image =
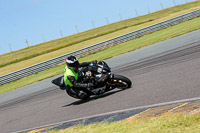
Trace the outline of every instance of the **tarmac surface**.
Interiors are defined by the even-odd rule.
[[[143,49],[107,60],[108,64],[111,65],[113,72],[119,74],[129,77],[133,83],[132,88],[123,91],[117,89],[100,96],[92,97],[89,101],[85,102],[69,97],[65,92],[60,90],[55,86],[50,83],[52,78],[6,93],[1,95],[0,112],[0,128],[2,133],[14,132],[30,128],[38,127],[44,125],[86,117],[120,110],[124,110],[131,108],[173,101],[200,97],[200,40],[200,30],[194,32],[159,43]],[[38,91],[27,91],[26,88],[34,89]],[[15,93],[20,95],[14,95]]]
[[[116,112],[112,112],[105,114],[97,116],[93,116],[88,118],[83,118],[75,120],[68,121],[52,124],[54,125],[47,125],[36,129],[32,129],[24,131],[21,131],[22,133],[26,132],[31,133],[42,133],[47,132],[52,130],[56,130],[65,129],[69,127],[80,125],[86,125],[94,123],[107,123],[116,121],[123,120],[130,122],[135,120],[136,119],[143,119],[151,117],[158,117],[169,116],[175,114],[179,114],[190,115],[200,113],[200,100],[194,99],[186,99],[186,100],[179,102],[181,101],[176,101],[169,103],[164,103],[151,105],[137,108],[134,108],[126,110]]]

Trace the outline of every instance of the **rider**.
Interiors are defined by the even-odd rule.
[[[93,88],[94,84],[92,83],[81,83],[78,79],[79,73],[78,68],[85,67],[89,66],[91,63],[96,64],[97,62],[96,60],[91,62],[87,62],[79,63],[78,59],[74,56],[70,55],[72,56],[67,57],[66,60],[66,64],[67,64],[64,71],[64,86],[60,89],[67,89],[64,87],[67,87],[76,94],[78,94],[79,97],[84,97],[85,95],[85,94],[81,89],[81,88],[85,89],[89,88]]]

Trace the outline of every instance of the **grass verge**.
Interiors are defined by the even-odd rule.
[[[200,8],[200,0],[193,2],[169,8],[159,11],[146,15],[126,20],[114,23],[104,26],[90,30],[66,37],[58,39],[44,43],[36,45],[16,51],[11,52],[6,54],[0,55],[0,75],[3,75],[23,68],[40,62],[43,61],[56,57],[63,54],[67,52],[71,52],[84,47],[103,41],[129,32],[135,30],[160,22],[165,20]]]
[[[116,122],[108,123],[98,123],[92,124],[85,126],[77,126],[70,128],[69,128],[62,130],[49,131],[48,133],[103,133],[112,133],[110,132],[117,133],[161,133],[165,132],[180,133],[186,132],[184,133],[199,133],[200,129],[200,114],[184,115],[186,114],[173,114],[175,115],[168,116],[154,117],[150,118],[140,119],[129,122],[126,120]]]
[[[80,58],[80,62],[96,60],[102,60],[118,55],[131,51],[150,45],[158,42],[172,38],[182,34],[184,34],[195,30],[200,29],[199,21],[200,23],[200,17],[178,24],[155,32],[136,39],[122,44],[111,47],[96,53]],[[29,84],[48,78],[62,73],[65,65],[61,65],[57,66],[39,73],[32,75],[16,81],[3,85],[0,86],[0,94]]]

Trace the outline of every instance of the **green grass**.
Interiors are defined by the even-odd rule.
[[[200,17],[184,22],[180,24],[175,25],[165,29],[160,30],[155,32],[136,39],[122,44],[111,47],[96,53],[80,58],[80,62],[96,60],[102,60],[118,55],[131,51],[150,45],[161,41],[166,40],[173,37],[190,32],[195,30],[200,29]],[[64,67],[66,65],[62,65],[54,67],[48,70],[46,70],[37,74],[32,75],[16,81],[3,85],[0,86],[0,93],[2,93],[30,84],[44,79],[50,77],[63,73]]]
[[[0,88],[0,94],[13,90],[17,88],[23,87],[23,86],[34,83],[35,82],[40,81],[49,77],[52,77],[54,74],[54,76],[60,74],[64,71],[64,66],[62,65],[63,66],[58,66],[44,71],[36,74],[34,74],[30,76],[20,79],[16,81],[11,82],[4,85],[1,85]]]
[[[118,31],[122,31],[123,29],[127,29],[131,27],[135,27],[139,25],[147,26],[151,24],[156,23],[159,21],[163,21],[165,19],[163,18],[168,19],[175,16],[185,13],[184,11],[188,12],[195,9],[200,7],[200,1],[198,0],[199,1],[192,2],[174,7],[169,8],[159,11],[146,15],[134,18],[133,18],[118,22],[107,25],[97,28],[93,29],[69,36],[58,39],[44,43],[28,47],[23,49],[0,55],[0,68],[3,67],[26,60],[42,55],[49,53],[51,53],[60,49],[61,49],[80,43],[96,38],[113,33],[117,32]],[[101,41],[100,39],[99,42],[104,41],[103,37]],[[76,49],[71,49],[72,52]],[[110,38],[114,37],[116,36],[110,36]],[[35,63],[39,63],[37,62],[32,62]],[[53,57],[49,57],[49,59],[51,58]],[[0,71],[4,71],[6,70],[2,70]],[[24,67],[23,65],[22,68]]]
[[[200,23],[199,25],[200,19],[200,18],[197,18],[190,21],[184,22],[184,23],[173,26],[166,29],[161,30],[142,37],[140,38],[135,39],[135,40],[124,43],[105,50],[92,55],[90,55],[89,60],[93,60],[98,57],[98,60],[103,60],[121,54],[138,49],[155,43],[175,37],[179,35],[184,34],[191,31],[195,30],[200,29]],[[192,24],[192,28],[191,26]]]
[[[175,115],[158,117],[133,120],[134,121],[129,122],[126,120],[116,122],[108,123],[98,123],[92,124],[85,126],[76,126],[74,127],[61,130],[50,131],[47,133],[170,133],[199,133],[200,129],[200,114],[184,115],[186,114],[173,114]]]

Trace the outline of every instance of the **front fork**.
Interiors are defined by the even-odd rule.
[[[114,74],[110,73],[108,73],[109,77],[108,81],[105,83],[111,88],[108,90],[111,90],[115,88],[116,88],[116,80],[114,78]]]

